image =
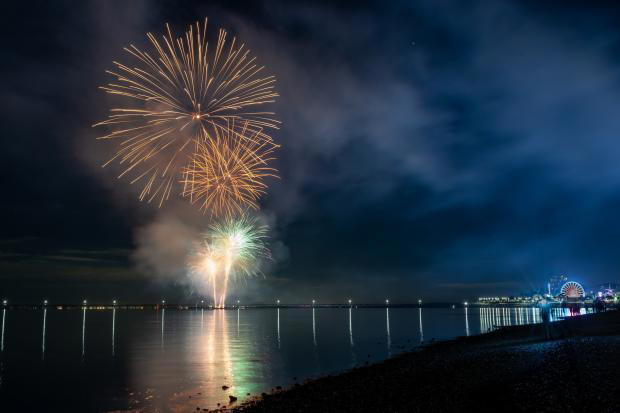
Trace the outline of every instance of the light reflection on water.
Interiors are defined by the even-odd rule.
[[[467,305],[464,309],[465,321],[465,326],[466,336],[469,336],[470,334],[468,316],[468,308]]]
[[[353,347],[354,347],[353,337],[352,322],[352,309],[353,308],[349,307],[349,330],[350,346]]]
[[[312,311],[312,326],[313,340],[313,344],[315,348],[317,346],[316,333],[315,313],[315,308],[313,306]]]
[[[423,343],[424,339],[423,329],[422,316],[422,309],[420,306],[419,311],[419,329],[420,343]]]
[[[113,309],[112,320],[112,354],[114,357],[115,349],[115,326],[116,312],[116,308]]]
[[[2,322],[2,331],[1,336],[0,351],[4,351],[4,341],[5,323],[6,313],[6,309],[3,309]]]
[[[46,328],[47,308],[45,308],[43,312],[42,334],[42,358],[46,357],[45,356],[45,344]]]
[[[504,307],[500,308],[490,307],[482,307],[479,309],[480,319],[480,332],[485,333],[504,326],[534,324],[542,322],[542,318],[541,309],[536,307]],[[575,315],[571,313],[569,308],[550,308],[550,319],[552,322],[557,321],[563,318]],[[578,314],[592,313],[592,308],[581,308]],[[467,318],[467,308],[465,308],[466,316]]]
[[[389,309],[390,308],[386,307],[386,327],[387,339],[387,343],[388,357],[391,357],[391,345],[390,328],[389,313]]]
[[[55,402],[63,403],[78,392],[86,400],[94,400],[94,410],[111,410],[121,408],[139,408],[145,411],[184,411],[191,407],[212,408],[229,403],[228,396],[233,394],[242,402],[248,393],[255,395],[278,386],[287,386],[307,378],[344,370],[359,365],[380,360],[434,339],[444,339],[490,331],[499,327],[543,322],[539,308],[401,308],[393,307],[371,309],[351,307],[343,308],[194,310],[184,311],[167,310],[151,311],[104,310],[60,311],[56,310],[20,311],[3,310],[0,343],[2,369],[0,373],[0,402],[36,385],[32,380],[46,382],[39,400],[53,407]],[[569,309],[553,308],[550,315],[552,321],[570,315]],[[33,357],[38,350],[42,357]]]
[[[86,310],[84,307],[83,311],[82,324],[82,342],[81,340],[82,346],[81,345],[82,351],[82,359],[84,358],[85,352],[85,330],[86,322],[85,324],[86,318]]]

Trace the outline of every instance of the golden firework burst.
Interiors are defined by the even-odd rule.
[[[100,88],[109,94],[122,98],[125,106],[112,108],[107,119],[94,125],[108,127],[110,132],[98,139],[118,141],[120,148],[104,166],[116,160],[123,168],[118,178],[129,175],[132,183],[140,182],[143,187],[139,199],[150,202],[157,198],[160,206],[169,198],[175,186],[181,181],[187,181],[180,175],[189,162],[196,163],[196,155],[218,140],[217,135],[232,127],[231,133],[237,136],[244,134],[257,144],[246,150],[255,154],[247,159],[253,159],[261,153],[261,145],[273,145],[268,130],[279,128],[273,112],[257,111],[257,107],[273,102],[278,95],[275,89],[275,76],[262,76],[264,67],[258,65],[244,44],[239,44],[236,38],[227,41],[227,32],[221,28],[214,48],[210,49],[206,34],[207,22],[205,18],[204,25],[191,26],[184,36],[175,39],[169,25],[160,42],[152,33],[146,34],[154,51],[143,51],[132,45],[124,49],[134,61],[131,65],[115,62],[116,70],[106,71],[117,80]],[[235,147],[231,153],[241,149]]]
[[[212,215],[232,216],[236,214],[241,214],[248,208],[259,209],[258,200],[266,191],[267,186],[263,179],[270,177],[278,178],[276,169],[269,166],[272,153],[277,146],[273,142],[263,140],[255,133],[250,133],[248,121],[239,127],[233,124],[226,128],[216,128],[213,137],[204,137],[196,141],[195,152],[189,164],[183,171],[183,195],[189,197],[192,204],[198,204],[203,211]]]

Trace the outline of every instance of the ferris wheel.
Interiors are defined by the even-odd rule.
[[[574,281],[569,281],[562,286],[560,291],[563,296],[567,298],[579,298],[585,296],[585,292],[583,287],[578,283]]]

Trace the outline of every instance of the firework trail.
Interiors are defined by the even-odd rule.
[[[108,127],[111,132],[99,138],[105,140],[118,140],[120,149],[103,166],[115,161],[122,165],[123,170],[119,177],[129,176],[132,184],[138,182],[143,186],[139,199],[149,202],[157,199],[160,207],[169,198],[174,188],[182,182],[185,186],[190,179],[180,176],[193,155],[204,149],[201,145],[210,145],[209,140],[231,133],[252,143],[249,150],[258,158],[263,150],[259,146],[273,143],[268,130],[279,128],[273,112],[261,111],[256,108],[274,101],[278,95],[275,91],[275,77],[262,75],[263,67],[258,65],[244,44],[239,45],[236,38],[227,41],[227,32],[221,29],[214,47],[210,47],[206,34],[207,22],[205,18],[204,25],[191,26],[184,36],[175,39],[168,25],[160,41],[151,32],[147,35],[153,50],[149,52],[143,51],[132,45],[124,49],[135,62],[135,66],[114,62],[116,69],[108,71],[117,81],[101,87],[106,93],[125,99],[126,106],[111,109],[107,119],[94,125]],[[182,192],[203,200],[203,192],[196,193],[184,187]],[[236,202],[255,199],[251,197],[237,198]]]
[[[201,284],[206,283],[210,283],[212,288],[212,295],[214,308],[217,304],[217,272],[218,266],[217,261],[217,257],[209,240],[206,238],[196,245],[191,253],[188,265],[191,274],[195,276]]]

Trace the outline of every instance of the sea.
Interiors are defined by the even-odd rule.
[[[261,395],[300,384],[307,380],[378,362],[435,341],[484,333],[502,326],[537,323],[542,321],[539,308],[477,307],[447,306],[443,308],[403,307],[364,308],[355,306],[336,308],[237,308],[221,310],[195,308],[185,309],[98,309],[88,308],[60,309],[51,306],[30,310],[4,308],[1,313],[0,370],[0,412],[22,411],[103,412],[123,411],[144,412],[183,412],[234,406]],[[569,315],[566,309],[553,309],[552,320]]]

